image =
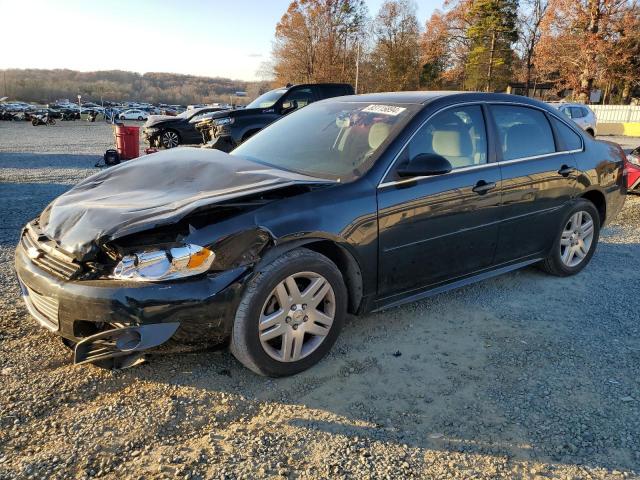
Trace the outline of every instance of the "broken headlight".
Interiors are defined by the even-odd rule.
[[[190,244],[168,249],[149,249],[131,254],[125,255],[115,267],[111,278],[121,280],[146,281],[158,281],[178,279],[206,272],[211,265],[215,258],[215,253],[206,248]]]
[[[222,126],[229,125],[234,123],[234,118],[230,117],[226,117],[222,118],[219,118],[214,120],[214,124],[217,126]]]

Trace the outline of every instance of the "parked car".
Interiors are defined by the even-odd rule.
[[[199,144],[203,141],[200,132],[196,129],[195,124],[200,121],[211,116],[216,112],[222,111],[222,107],[206,107],[204,108],[187,110],[178,115],[154,115],[149,117],[143,128],[143,134],[147,142],[153,147],[173,148],[182,145],[188,145]]]
[[[242,109],[224,111],[198,123],[197,128],[202,134],[204,143],[211,142],[209,146],[227,152],[246,140],[269,124],[285,115],[316,101],[328,98],[353,94],[353,88],[347,84],[326,84],[310,84],[292,85],[267,92],[259,97]]]
[[[587,105],[576,103],[569,103],[562,102],[558,103],[552,103],[550,104],[573,120],[577,124],[585,131],[595,138],[597,131],[597,119],[595,114]]]
[[[149,116],[147,112],[142,110],[136,109],[129,109],[121,112],[117,117],[121,120],[138,120],[140,121],[147,120],[148,116]]]
[[[23,112],[23,120],[32,122],[36,121],[35,125],[43,124],[39,119],[46,117],[53,119],[61,119],[63,115],[60,111],[56,109],[46,108],[33,108]]]
[[[13,121],[20,120],[19,116],[15,113],[3,108],[0,105],[0,120],[7,121]]]
[[[627,162],[626,166],[627,174],[627,188],[630,193],[640,194],[640,147],[638,147],[627,155]]]
[[[554,275],[571,276],[585,268],[595,251],[601,227],[615,217],[624,204],[624,153],[618,145],[593,139],[553,108],[534,100],[501,94],[423,92],[405,92],[342,97],[318,102],[282,118],[228,154],[216,150],[183,148],[162,151],[94,174],[59,197],[23,229],[14,260],[28,311],[44,326],[75,346],[74,362],[126,366],[138,361],[146,350],[169,341],[208,342],[229,336],[232,353],[247,367],[260,374],[276,376],[295,374],[317,363],[334,344],[347,313],[359,314],[400,305],[533,264]]]

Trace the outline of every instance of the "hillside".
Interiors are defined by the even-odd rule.
[[[139,100],[154,103],[184,104],[229,101],[229,96],[237,91],[247,91],[253,97],[269,86],[258,82],[249,82],[219,77],[203,77],[170,73],[159,73],[153,72],[141,74],[135,72],[115,70],[111,71],[82,72],[65,69],[46,70],[38,69],[9,69],[0,71],[0,90],[3,96],[21,100],[46,103],[61,98],[75,99],[79,93],[83,99],[97,101],[102,97],[106,100],[122,101],[127,100]]]

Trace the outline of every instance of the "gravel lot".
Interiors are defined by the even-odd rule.
[[[96,171],[93,166],[113,141],[109,125],[72,122],[36,128],[24,123],[0,122],[0,334],[0,478],[331,478],[640,478],[640,309],[636,298],[640,289],[640,197],[629,197],[623,213],[602,233],[601,242],[590,266],[575,278],[550,278],[533,267],[397,309],[350,320],[330,355],[320,365],[290,379],[264,379],[241,367],[226,350],[155,356],[145,365],[124,371],[106,371],[91,367],[72,367],[69,354],[58,339],[37,326],[23,308],[13,270],[13,251],[21,226],[72,184]]]

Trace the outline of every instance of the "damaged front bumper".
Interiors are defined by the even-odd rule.
[[[67,280],[45,270],[34,263],[22,243],[16,249],[15,266],[24,300],[30,313],[42,326],[75,344],[74,363],[91,362],[105,366],[122,367],[129,366],[140,358],[144,352],[172,339],[180,343],[199,345],[218,343],[229,335],[242,284],[247,268],[243,267],[215,274],[210,274],[179,281],[141,283],[111,280]]]
[[[203,141],[203,148],[207,148],[216,149],[226,153],[228,153],[238,145],[233,138],[230,128],[226,125],[216,125],[210,120],[206,120],[196,124],[196,127],[201,133]]]
[[[156,128],[144,128],[143,131],[143,137],[146,143],[147,143],[152,147],[160,147],[160,138],[161,130]]]

